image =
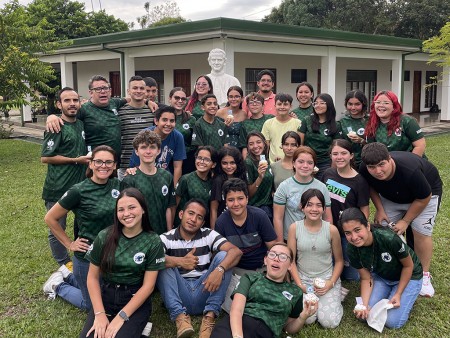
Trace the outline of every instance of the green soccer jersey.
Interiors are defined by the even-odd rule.
[[[70,188],[61,198],[58,202],[64,209],[74,211],[75,217],[79,230],[78,237],[88,239],[88,243],[91,244],[100,231],[113,224],[116,201],[120,193],[120,184],[118,178],[110,178],[106,184],[97,184],[88,178]],[[76,251],[75,256],[80,259],[84,259],[85,253]]]
[[[280,335],[285,323],[288,318],[298,318],[303,308],[303,298],[302,290],[294,284],[286,282],[279,283],[268,279],[261,273],[250,273],[242,276],[238,285],[233,293],[233,297],[237,293],[244,295],[246,298],[246,304],[244,310],[244,314],[254,318],[262,320],[272,331],[277,338]]]
[[[209,206],[212,184],[212,180],[213,179],[209,178],[205,181],[200,178],[195,171],[190,173],[183,175],[180,179],[176,187],[176,195],[180,198],[180,202],[178,205],[174,224],[177,226],[181,223],[178,215],[180,210],[183,210],[184,206],[186,202],[193,198],[197,198],[203,201]]]
[[[96,146],[103,145],[108,145],[114,149],[118,158],[120,157],[121,151],[121,133],[118,109],[128,102],[124,99],[113,98],[109,100],[109,105],[105,107],[99,107],[95,105],[90,101],[82,105],[77,115],[78,118],[83,121],[86,135],[86,144],[89,150],[93,150]]]
[[[149,211],[149,217],[150,223],[153,229],[157,234],[161,234],[167,231],[166,210],[176,204],[174,188],[172,175],[166,170],[158,168],[156,173],[153,175],[147,175],[138,169],[135,175],[127,175],[121,183],[121,188],[122,190],[129,187],[134,187],[141,191],[146,200]]]
[[[313,112],[313,107],[311,104],[310,106],[306,108],[298,107],[295,109],[293,111],[300,120],[306,117],[307,116],[311,115]]]
[[[357,269],[365,268],[375,273],[381,277],[390,281],[399,281],[403,267],[400,260],[410,255],[414,264],[411,280],[418,280],[422,278],[423,273],[421,264],[417,256],[411,248],[401,240],[402,239],[390,229],[376,228],[372,231],[373,237],[373,243],[371,246],[357,247],[349,244],[347,248],[347,252],[350,260],[351,266]]]
[[[131,285],[142,284],[144,277],[145,271],[155,271],[165,269],[165,256],[162,243],[158,235],[154,232],[145,232],[143,231],[136,236],[129,238],[122,234],[119,239],[114,255],[114,264],[111,272],[102,274],[102,279],[107,282],[123,285]],[[99,233],[90,249],[86,254],[85,258],[95,265],[100,267],[102,251],[105,245],[110,231],[112,231],[112,227],[108,227]]]
[[[198,120],[203,117],[204,113],[204,112],[201,108],[201,102],[199,101],[197,101],[194,106],[191,113],[193,117],[197,120]]]
[[[259,207],[264,205],[268,205],[272,206],[273,202],[273,197],[272,199],[274,177],[270,166],[268,166],[262,181],[255,193],[249,200],[249,205]],[[245,159],[245,163],[247,170],[247,180],[249,185],[253,184],[259,176],[258,169],[249,156]]]
[[[266,121],[274,117],[273,115],[263,115],[261,118],[257,119],[252,119],[252,118],[245,120],[242,122],[240,130],[238,147],[242,148],[246,148],[247,146],[247,135],[252,131],[256,131],[261,132],[263,126],[265,122]]]
[[[87,151],[84,138],[84,132],[83,123],[78,120],[72,123],[65,121],[65,124],[61,126],[61,131],[58,133],[45,132],[41,155],[43,157],[47,157],[62,156],[70,158],[75,158],[86,155]],[[81,182],[85,177],[86,166],[82,164],[48,164],[48,169],[43,189],[42,198],[46,201],[53,202],[57,202],[66,191],[75,184]]]
[[[368,139],[368,142],[378,142],[382,143],[386,145],[389,151],[412,151],[413,147],[412,143],[420,139],[424,138],[423,132],[415,119],[403,113],[400,117],[400,127],[395,130],[389,137],[388,135],[387,124],[379,123],[378,127],[375,134],[375,137]]]
[[[317,133],[312,131],[312,123],[311,116],[308,116],[303,119],[298,131],[304,134],[304,145],[312,148],[315,152],[317,156],[317,163],[325,163],[330,161],[329,149],[333,140],[342,137],[342,134],[339,123],[337,123],[337,131],[334,135],[330,136],[328,128],[326,123],[319,123],[319,132]]]
[[[347,114],[339,121],[341,126],[342,133],[342,137],[348,141],[352,144],[352,150],[354,154],[354,158],[358,168],[361,161],[361,152],[364,144],[360,143],[353,143],[347,135],[347,134],[351,132],[355,132],[361,138],[365,139],[364,132],[365,134],[365,129],[368,119],[366,116],[359,118],[354,118],[350,116],[352,115]]]
[[[192,137],[192,146],[200,146],[209,145],[213,147],[217,150],[223,146],[228,143],[228,134],[226,124],[221,122],[216,116],[212,124],[206,122],[204,118],[201,118],[197,120],[194,126]]]
[[[196,121],[196,117],[192,116],[186,121],[182,123],[183,116],[181,115],[177,115],[176,118],[176,130],[178,130],[183,136],[186,152],[186,153],[191,152],[197,147],[191,146],[193,129]]]

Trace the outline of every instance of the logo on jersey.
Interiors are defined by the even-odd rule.
[[[357,130],[357,134],[360,136],[364,135],[365,129],[366,128],[360,128]]]
[[[94,247],[94,246],[93,242],[89,247],[87,252],[86,253],[86,254],[90,254]]]
[[[194,132],[192,135],[192,140],[193,142],[196,138],[196,134]]]
[[[67,191],[62,195],[61,199],[65,198],[67,196],[68,192]]]
[[[48,141],[47,144],[47,149],[50,150],[53,148],[54,144],[54,143],[53,139],[52,139]]]
[[[381,256],[382,260],[388,263],[391,262],[392,258],[392,256],[387,252],[385,252],[381,254]]]
[[[189,128],[189,124],[186,123],[182,125],[183,129],[188,130]]]
[[[165,262],[165,257],[160,257],[162,258],[157,258],[155,262],[156,264]]]
[[[416,134],[418,134],[422,133],[422,129],[420,129],[416,131]]]
[[[177,182],[176,186],[175,184],[175,189],[177,189],[179,185],[179,182]]]
[[[224,134],[223,130],[221,129],[218,130],[218,135],[221,136],[225,135]]]
[[[111,192],[112,197],[116,199],[117,199],[120,194],[119,190],[115,189],[114,188]]]
[[[81,134],[82,138],[85,139],[85,134],[84,129]]]
[[[143,252],[139,252],[134,255],[133,259],[136,264],[141,264],[143,263],[145,258],[145,254]]]
[[[405,246],[403,242],[402,246],[398,252],[401,253],[405,251]]]
[[[118,113],[117,109],[113,108],[112,110],[115,116],[116,115],[117,117]]]
[[[165,196],[166,196],[168,192],[168,188],[167,185],[164,185],[161,190],[161,191],[164,197]]]
[[[326,136],[330,135],[329,134],[329,129],[328,128],[324,130],[323,134]]]
[[[397,128],[394,133],[395,133],[396,136],[400,137],[402,132],[402,129],[401,128]]]
[[[294,296],[287,291],[283,291],[282,293],[284,297],[290,301],[293,297]]]

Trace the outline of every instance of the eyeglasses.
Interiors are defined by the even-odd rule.
[[[278,257],[278,260],[281,262],[285,262],[289,259],[291,259],[291,257],[286,254],[282,253],[277,253],[272,251],[268,251],[267,253],[267,257],[272,260],[275,260],[276,257]]]
[[[198,156],[194,158],[196,159],[196,160],[200,162],[204,162],[206,164],[210,163],[212,160],[210,158]]]
[[[232,100],[237,99],[241,99],[241,96],[237,95],[239,96],[228,96],[228,98]]]
[[[374,104],[381,105],[385,106],[390,105],[393,103],[389,101],[374,101]]]
[[[108,86],[103,86],[105,87],[99,87],[91,88],[90,90],[95,92],[98,93],[102,92],[103,91],[107,92],[108,91],[112,88]]]
[[[261,105],[263,104],[259,101],[255,100],[256,101],[249,101],[249,103],[247,104],[252,105]]]
[[[315,102],[311,105],[313,105],[313,107],[320,106],[325,106],[327,105],[326,102]]]
[[[176,101],[180,101],[184,102],[188,99],[186,97],[174,96],[173,95],[173,99]]]
[[[101,161],[103,160],[97,159],[96,160],[92,160],[92,162],[94,165],[94,166],[98,168],[103,166],[103,164],[104,164],[106,168],[112,168],[114,165],[115,161],[111,160]]]
[[[206,82],[202,83],[196,83],[196,86],[201,87],[209,86],[210,85]]]

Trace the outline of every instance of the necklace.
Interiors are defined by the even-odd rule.
[[[375,241],[373,238],[372,249],[372,257],[371,261],[370,268],[365,267],[363,263],[362,262],[360,250],[360,248],[357,248],[360,264],[362,267],[363,268],[367,269],[370,273],[372,273],[374,268],[374,255]]]

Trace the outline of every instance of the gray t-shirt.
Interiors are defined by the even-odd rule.
[[[304,219],[304,214],[300,208],[300,202],[302,194],[307,190],[312,188],[320,190],[324,194],[326,207],[331,207],[331,201],[326,185],[316,179],[312,179],[309,183],[300,183],[292,176],[281,183],[275,193],[274,198],[274,204],[283,205],[285,206],[285,211],[283,221],[283,236],[285,240],[287,240],[289,227],[294,222]]]

